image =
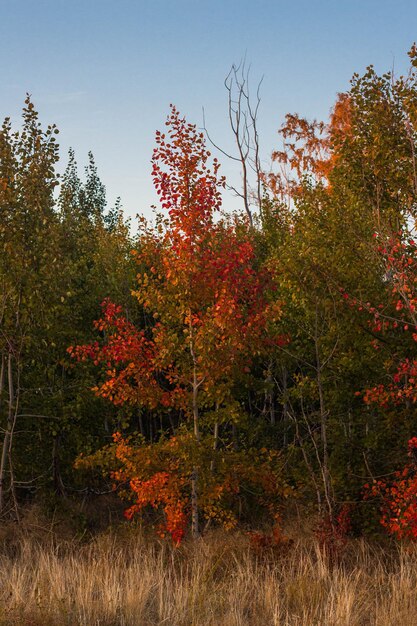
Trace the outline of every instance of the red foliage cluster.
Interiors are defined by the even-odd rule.
[[[383,264],[385,282],[389,292],[389,302],[385,305],[381,303],[375,306],[351,296],[340,288],[341,295],[351,306],[369,314],[368,324],[373,334],[382,334],[390,331],[405,333],[405,338],[409,337],[411,347],[417,340],[417,246],[414,240],[405,233],[400,232],[391,238],[386,240],[383,244],[377,243],[377,250]],[[366,390],[364,394],[364,401],[369,404],[374,402],[382,407],[386,407],[390,404],[398,405],[408,401],[415,403],[417,399],[417,359],[408,357],[400,359],[390,384],[380,384]],[[377,351],[380,346],[377,338],[372,343]],[[374,238],[378,242],[381,237],[375,233]],[[363,395],[360,391],[355,395]]]
[[[417,449],[417,437],[412,437],[408,443],[408,455],[411,460],[401,471],[396,471],[392,480],[375,480],[372,484],[364,484],[364,498],[378,497],[382,500],[381,509],[382,516],[380,521],[389,533],[400,539],[406,539],[417,540],[417,469],[416,465]]]
[[[132,448],[125,440],[120,433],[114,433],[113,438],[116,445],[116,459],[122,463],[122,469],[113,472],[112,477],[118,481],[128,480],[131,489],[135,496],[135,503],[125,511],[126,518],[130,520],[136,514],[141,512],[145,507],[149,506],[156,510],[162,509],[164,516],[164,522],[160,524],[157,532],[162,538],[168,533],[171,537],[175,545],[179,545],[183,538],[186,531],[188,521],[187,502],[183,495],[184,486],[186,481],[177,468],[172,466],[172,462],[167,464],[166,471],[155,472],[149,479],[140,479],[135,475],[138,469],[135,462],[137,456]]]
[[[121,307],[106,299],[102,304],[103,316],[94,323],[96,329],[106,333],[106,342],[101,344],[97,341],[91,344],[78,346],[70,346],[67,350],[71,357],[80,361],[92,360],[94,364],[104,366],[106,379],[102,384],[93,389],[98,395],[109,400],[116,405],[127,403],[133,405],[143,404],[152,408],[158,405],[167,406],[174,404],[174,397],[180,393],[178,389],[171,391],[162,388],[158,383],[155,374],[158,369],[156,361],[157,354],[154,342],[146,338],[145,332],[138,329],[123,316]]]
[[[378,312],[371,311],[374,315],[374,331],[381,331],[390,329],[396,329],[411,333],[411,339],[417,342],[417,249],[415,241],[411,238],[398,233],[396,237],[379,246],[378,250],[383,259],[386,270],[386,280],[390,287],[392,295],[392,304],[395,310],[395,315],[385,316]],[[367,403],[375,402],[384,407],[390,403],[398,405],[407,400],[414,403],[417,399],[417,359],[405,358],[398,365],[390,385],[379,385],[366,391],[364,398]]]
[[[153,152],[152,165],[152,175],[155,188],[159,196],[162,208],[168,211],[170,217],[172,231],[179,236],[180,244],[184,244],[184,238],[193,239],[212,223],[213,213],[221,207],[221,190],[225,185],[225,179],[217,177],[219,166],[217,159],[213,158],[213,171],[209,171],[208,164],[210,153],[206,148],[203,133],[197,132],[195,125],[188,123],[181,117],[175,107],[171,104],[171,112],[166,123],[168,130],[168,137],[159,131],[156,132],[156,147]]]

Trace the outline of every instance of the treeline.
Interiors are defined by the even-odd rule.
[[[132,308],[129,301],[134,272],[129,253],[132,245],[128,225],[124,222],[119,205],[106,211],[105,189],[98,176],[94,160],[90,153],[84,181],[79,178],[74,153],[70,151],[68,166],[60,181],[56,171],[58,159],[57,130],[55,126],[42,128],[32,102],[26,99],[21,130],[13,131],[9,118],[4,121],[0,135],[0,288],[1,370],[0,383],[2,440],[0,474],[0,506],[3,516],[12,508],[15,516],[21,502],[45,489],[64,494],[81,487],[72,470],[74,460],[82,449],[100,445],[109,431],[114,414],[109,407],[96,401],[89,390],[94,380],[88,374],[67,370],[66,349],[71,342],[84,340],[91,335],[92,322],[99,312],[99,303],[108,295]]]
[[[212,523],[232,527],[278,517],[292,500],[318,511],[336,533],[348,511],[357,533],[373,527],[379,504],[363,498],[363,487],[401,467],[406,456],[407,441],[416,434],[417,257],[412,236],[416,214],[417,170],[417,54],[412,47],[408,75],[397,78],[389,72],[379,77],[371,66],[363,76],[354,75],[349,91],[339,95],[328,122],[310,122],[297,115],[288,115],[281,131],[282,149],[273,154],[274,171],[265,173],[255,167],[263,195],[258,203],[239,214],[222,213],[221,195],[224,184],[217,161],[212,161],[203,136],[172,107],[164,133],[157,132],[152,174],[162,207],[153,225],[141,222],[139,232],[133,236],[118,204],[108,211],[104,190],[91,155],[82,181],[72,151],[62,180],[55,174],[58,155],[55,126],[42,129],[30,99],[25,102],[22,130],[15,132],[6,118],[0,136],[0,283],[1,419],[0,514],[18,516],[21,503],[48,492],[63,498],[106,489],[111,482],[132,501],[127,516],[143,516],[179,542],[189,527],[195,537]]]

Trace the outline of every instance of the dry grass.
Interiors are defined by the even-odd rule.
[[[195,543],[186,543],[176,550],[164,543],[146,541],[138,534],[113,535],[109,533],[95,538],[88,543],[59,542],[51,536],[49,541],[27,534],[14,539],[4,536],[0,553],[0,625],[29,626],[149,626],[154,625],[177,626],[282,626],[415,626],[417,622],[417,553],[403,550],[386,553],[380,548],[374,548],[360,541],[351,543],[337,565],[331,564],[313,543],[295,543],[281,553],[254,554],[244,536],[233,536],[215,533]]]

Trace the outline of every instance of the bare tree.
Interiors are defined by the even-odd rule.
[[[237,150],[237,154],[231,154],[214,142],[208,132],[203,109],[203,122],[206,135],[212,145],[229,159],[240,163],[242,178],[242,186],[241,191],[232,185],[228,185],[229,189],[242,199],[245,211],[252,226],[253,224],[252,206],[256,206],[261,211],[262,195],[262,175],[260,159],[259,136],[257,125],[257,120],[260,103],[260,88],[263,80],[263,76],[257,86],[254,102],[251,95],[249,83],[250,67],[246,68],[246,62],[244,58],[238,65],[233,64],[224,82],[228,95],[228,111],[229,121]]]

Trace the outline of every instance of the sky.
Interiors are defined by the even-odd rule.
[[[231,66],[245,57],[250,69],[250,79],[254,90],[263,75],[258,123],[263,167],[269,169],[271,150],[281,147],[278,131],[287,112],[296,112],[309,118],[326,119],[338,92],[346,90],[353,72],[362,73],[371,62],[380,73],[394,68],[399,75],[407,70],[407,51],[417,38],[417,0],[209,0],[0,0],[0,50],[1,54],[0,117],[10,116],[14,126],[18,127],[26,92],[30,94],[44,124],[56,123],[60,131],[61,172],[65,168],[68,148],[73,146],[81,172],[86,163],[89,149],[93,152],[111,206],[120,195],[126,216],[150,215],[150,206],[157,202],[152,186],[150,162],[156,129],[162,129],[171,103],[191,122],[202,128],[204,106],[206,125],[212,138],[230,153],[234,150],[228,119],[227,94],[223,82]],[[233,162],[221,156],[222,171],[233,185],[239,185],[239,171]],[[241,201],[225,193],[224,205],[239,209]]]

